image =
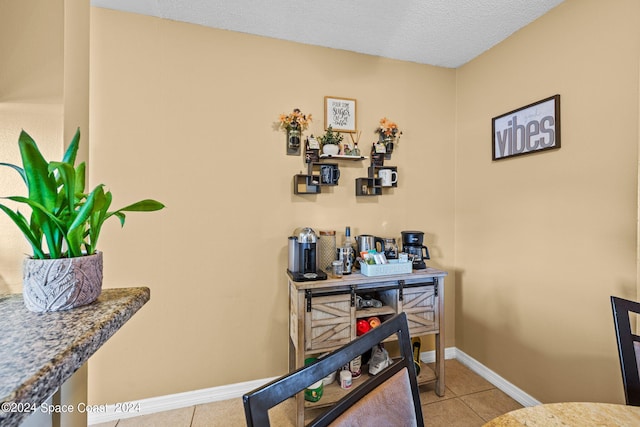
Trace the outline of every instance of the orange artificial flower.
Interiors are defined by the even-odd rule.
[[[390,137],[394,138],[398,135],[400,135],[403,133],[399,129],[396,123],[392,121],[385,117],[380,120],[380,124],[376,131],[385,137]]]
[[[293,112],[287,115],[283,114],[279,115],[280,125],[281,127],[287,130],[295,129],[299,129],[303,131],[307,128],[309,124],[312,120],[312,114],[304,115],[300,110],[296,108]]]

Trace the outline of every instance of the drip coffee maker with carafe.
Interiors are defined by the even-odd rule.
[[[290,236],[288,245],[289,253],[289,258],[288,275],[295,281],[304,281],[323,280],[327,279],[327,274],[318,267],[318,256],[317,249],[318,239],[313,229],[307,227],[295,229],[294,235]]]
[[[408,254],[409,260],[412,260],[412,268],[416,270],[422,269],[426,269],[425,259],[430,259],[428,248],[423,245],[424,232],[416,231],[401,231],[402,239],[402,251]]]

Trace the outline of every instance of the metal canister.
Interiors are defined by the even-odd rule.
[[[319,232],[319,246],[318,251],[319,257],[319,266],[322,271],[330,272],[332,268],[332,263],[336,258],[336,234],[335,230],[323,230]]]
[[[353,262],[354,258],[353,249],[352,247],[338,247],[336,251],[337,260],[342,261],[343,267],[343,275],[352,273]]]
[[[299,265],[298,244],[298,240],[297,236],[290,236],[288,239],[288,270],[294,273],[299,271]]]

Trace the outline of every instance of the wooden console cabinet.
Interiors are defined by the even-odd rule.
[[[432,268],[405,274],[371,277],[355,273],[335,279],[299,282],[289,279],[290,313],[289,331],[290,335],[289,358],[289,369],[293,370],[303,366],[305,358],[318,356],[338,348],[356,338],[356,320],[376,316],[382,320],[403,311],[407,314],[411,337],[435,334],[435,371],[422,363],[418,384],[436,382],[436,394],[444,396],[444,340],[442,336],[444,325],[444,278],[448,273]],[[305,402],[303,392],[296,396],[297,415],[297,426],[303,426],[305,409],[314,407],[330,405],[347,392],[339,387],[339,380],[325,388],[323,397],[316,403]],[[383,303],[382,307],[357,309],[357,296],[372,295]],[[363,366],[363,375],[368,375],[366,366]],[[359,384],[356,378],[354,388]]]

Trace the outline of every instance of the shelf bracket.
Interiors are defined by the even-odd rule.
[[[437,297],[438,295],[439,282],[439,278],[437,277],[436,276],[433,280],[434,286],[434,296]]]
[[[399,297],[398,295],[399,301],[403,301],[403,288],[405,284],[405,281],[403,280],[399,280],[398,283]]]
[[[306,310],[307,312],[311,312],[311,306],[312,294],[311,290],[307,289],[305,292],[306,306]]]

